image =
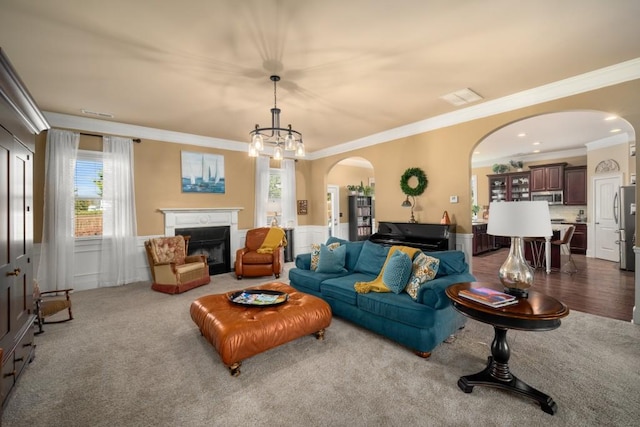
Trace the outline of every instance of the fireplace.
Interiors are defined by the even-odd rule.
[[[180,228],[175,230],[175,235],[191,236],[188,246],[188,255],[206,255],[209,268],[209,274],[214,275],[229,272],[231,271],[230,242],[229,226],[217,226],[214,227]]]
[[[190,235],[189,254],[203,254],[207,255],[211,275],[223,273],[231,271],[231,266],[234,260],[235,254],[239,247],[238,212],[243,208],[159,208],[164,215],[165,236],[172,236],[177,234]]]

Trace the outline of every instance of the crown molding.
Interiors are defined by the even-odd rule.
[[[593,141],[585,144],[587,151],[590,151],[598,149],[607,148],[617,145],[629,143],[631,139],[628,133],[624,132],[624,133],[619,134]]]
[[[247,144],[235,141],[209,137],[140,126],[117,122],[51,112],[44,111],[44,115],[53,127],[70,129],[100,134],[116,135],[167,142],[217,148],[233,151],[247,151]]]
[[[398,139],[522,108],[633,80],[640,78],[640,57],[631,60],[507,96],[395,128],[307,154],[304,160],[313,160],[344,153]],[[122,123],[51,112],[42,112],[51,126],[103,134],[126,135],[138,138],[246,152],[248,143],[152,128]]]
[[[640,58],[634,59],[545,85],[465,108],[388,130],[332,147],[314,152],[307,156],[312,160],[343,153],[357,149],[454,125],[477,119],[486,117],[582,93],[622,83],[640,78]]]

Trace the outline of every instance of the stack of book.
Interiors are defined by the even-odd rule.
[[[459,291],[459,295],[463,297],[495,308],[502,307],[517,303],[517,297],[493,289],[484,287],[479,287],[477,288],[464,289]]]

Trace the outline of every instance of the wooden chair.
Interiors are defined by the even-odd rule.
[[[35,334],[40,334],[44,332],[43,327],[44,324],[49,324],[66,322],[73,319],[72,306],[70,294],[73,290],[72,288],[59,290],[47,291],[40,291],[37,282],[34,285],[34,300],[36,308],[36,322],[38,326],[38,330]],[[59,316],[52,320],[46,320],[46,319],[66,310],[64,317]]]
[[[573,274],[577,272],[577,267],[572,257],[570,244],[575,230],[575,226],[571,225],[566,229],[562,239],[550,241],[552,245],[559,246],[560,250],[560,256],[568,256],[568,260],[561,264],[560,271],[566,273]]]

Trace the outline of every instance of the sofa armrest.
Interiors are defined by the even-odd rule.
[[[306,270],[310,270],[311,264],[311,253],[307,253],[303,254],[300,254],[296,256],[295,261],[295,266],[300,269]]]
[[[439,309],[444,308],[451,304],[450,299],[447,297],[445,292],[446,288],[456,283],[477,281],[475,277],[469,273],[461,273],[459,274],[454,274],[441,277],[428,282],[418,290],[418,294],[417,301],[434,309]]]

